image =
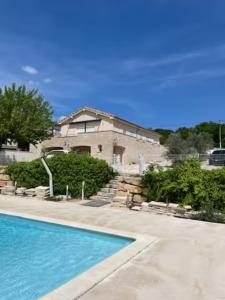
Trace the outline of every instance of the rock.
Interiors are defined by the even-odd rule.
[[[4,180],[0,180],[0,187],[6,186],[7,185],[7,181]]]
[[[145,202],[146,198],[144,196],[137,194],[136,193],[133,197],[133,201],[132,199],[133,202],[141,204],[143,202]]]
[[[192,209],[193,208],[189,205],[185,205],[184,207],[186,211],[191,211]]]
[[[139,177],[134,177],[128,176],[130,177],[123,177],[123,182],[124,182],[130,185],[141,186],[142,186],[141,182],[141,178]]]
[[[130,209],[136,211],[140,211],[141,209],[141,207],[139,206],[134,206]]]
[[[146,188],[142,188],[142,193],[144,196],[148,196],[149,192],[150,191]]]
[[[26,188],[24,187],[20,187],[16,189],[16,194],[20,196],[23,196],[25,194]]]
[[[126,204],[127,200],[127,196],[117,196],[113,198],[113,202],[120,202],[124,204]]]
[[[72,199],[71,198],[71,196],[70,195],[66,196],[68,195],[57,195],[53,198],[60,200],[65,200],[63,201],[68,200]]]
[[[179,207],[179,205],[175,203],[169,203],[168,206],[168,208],[175,209]]]
[[[7,175],[3,173],[1,173],[0,176],[0,180],[2,180],[6,181],[10,180],[10,177]]]
[[[124,184],[124,188],[127,192],[128,191],[133,194],[141,194],[142,192],[142,188],[138,186],[128,184]]]
[[[116,195],[119,196],[123,196],[121,197],[125,196],[123,197],[127,196],[127,191],[125,191],[119,190],[119,192],[118,190]]]
[[[15,190],[17,189],[13,186],[6,186],[1,189],[1,194],[8,195],[15,195]]]
[[[180,207],[177,207],[175,210],[176,213],[182,215],[186,214],[185,213],[185,209]]]
[[[124,183],[119,183],[118,186],[118,191],[128,192],[127,191],[125,187]]]
[[[163,208],[167,208],[168,206],[166,203],[162,202],[151,201],[150,203],[149,201],[149,206],[152,207],[150,206],[154,207]]]
[[[36,196],[36,193],[34,188],[29,188],[31,189],[26,189],[25,194],[30,197],[32,197]]]
[[[141,204],[143,207],[146,206],[148,207],[149,203],[148,202],[144,202]]]
[[[42,198],[48,197],[50,192],[49,189],[48,185],[47,187],[45,186],[39,186],[35,188],[35,192],[37,197]]]

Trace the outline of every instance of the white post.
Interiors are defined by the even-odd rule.
[[[69,190],[68,185],[66,185],[66,198],[68,201]]]
[[[50,193],[50,197],[53,197],[54,196],[53,189],[53,179],[52,174],[44,158],[45,157],[41,157],[42,164],[43,164],[49,176],[49,183]]]
[[[142,154],[139,153],[138,157],[139,155],[139,174],[142,175],[143,175],[144,171],[145,165],[144,159]]]
[[[82,184],[82,200],[84,200],[84,191],[85,181],[83,181]]]

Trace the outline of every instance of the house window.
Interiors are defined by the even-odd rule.
[[[78,124],[70,124],[69,126],[68,135],[71,136],[76,135],[78,133],[84,133],[85,131],[85,125],[84,123],[80,123]]]
[[[90,120],[90,121],[74,122],[70,123],[69,126],[68,135],[72,136],[80,133],[93,132],[94,132],[98,131],[100,123],[100,120],[95,120],[97,121]]]
[[[75,124],[74,128],[75,127],[77,133],[84,133],[85,131],[85,124],[81,123],[82,124]]]
[[[87,122],[86,125],[86,132],[93,132],[98,131],[98,126],[99,128],[100,122],[98,121],[94,121],[90,122]]]
[[[55,136],[60,136],[61,134],[61,128],[59,127],[55,127],[55,133],[54,131]]]
[[[102,145],[98,145],[98,150],[101,154],[102,150]]]

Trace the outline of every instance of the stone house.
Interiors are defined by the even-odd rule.
[[[160,135],[153,131],[142,127],[138,125],[111,114],[87,107],[83,107],[83,108],[62,119],[58,122],[54,137],[49,140],[44,141],[42,145],[46,151],[58,149],[65,149],[78,152],[79,153],[88,153],[94,157],[105,160],[112,165],[126,165],[138,163],[140,156],[146,162],[161,160],[164,149],[159,142]]]

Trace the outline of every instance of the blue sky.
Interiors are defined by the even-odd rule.
[[[181,126],[191,126],[201,121],[208,120],[225,120],[225,0],[210,1],[204,0],[135,0],[120,1],[114,0],[62,0],[0,0],[1,13],[0,24],[0,86],[11,84],[12,82],[23,83],[30,87],[37,87],[45,98],[52,103],[56,119],[71,112],[82,106],[89,106],[113,113],[146,127],[160,127],[175,128]]]

